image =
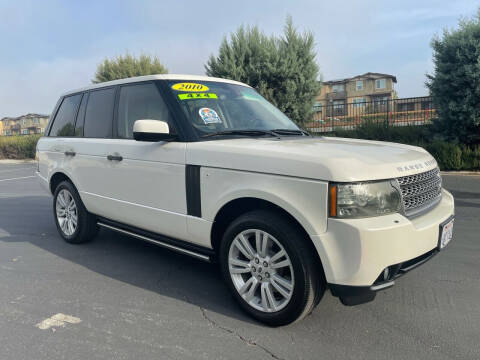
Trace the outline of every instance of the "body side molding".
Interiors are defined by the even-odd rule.
[[[200,217],[202,216],[201,211],[201,202],[200,179],[200,165],[191,165],[187,164],[185,171],[186,200],[187,204],[187,214],[191,216]]]

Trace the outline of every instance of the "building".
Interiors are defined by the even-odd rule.
[[[365,107],[367,103],[371,103],[376,107],[385,107],[389,100],[395,97],[394,83],[398,82],[394,75],[368,72],[367,73],[349,78],[340,79],[323,82],[319,95],[316,97],[315,106],[316,117],[321,118],[328,116],[337,116],[350,115],[351,111],[357,113],[362,111],[361,109]],[[353,106],[348,105],[353,104]]]
[[[33,114],[29,114],[16,117],[5,117],[0,120],[1,125],[0,126],[1,135],[7,136],[16,135],[42,134],[44,131],[47,125],[49,117],[48,115]]]

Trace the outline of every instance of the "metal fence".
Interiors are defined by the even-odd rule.
[[[432,119],[436,118],[436,114],[431,97],[415,97],[413,98],[391,99],[381,99],[370,101],[360,101],[348,103],[336,100],[334,103],[322,106],[315,106],[315,110],[312,122],[308,123],[306,126],[309,131],[318,133],[329,132],[340,129],[343,130],[352,130],[365,123],[380,123],[392,126],[423,125],[430,123]]]

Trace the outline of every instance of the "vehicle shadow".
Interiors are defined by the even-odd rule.
[[[119,281],[189,303],[207,310],[219,313],[242,321],[256,324],[256,322],[243,313],[224,284],[216,265],[203,262],[121,234],[102,228],[95,240],[89,243],[78,245],[69,244],[63,241],[58,233],[53,219],[51,197],[42,196],[1,198],[0,211],[0,242],[29,242],[42,249],[96,272]]]

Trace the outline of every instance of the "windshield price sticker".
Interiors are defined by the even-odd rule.
[[[208,108],[202,108],[198,111],[200,116],[206,125],[207,124],[222,123],[222,122],[215,110]]]
[[[183,94],[178,94],[178,98],[181,100],[196,99],[218,99],[218,96],[214,93],[187,93]]]
[[[208,87],[202,84],[196,83],[177,83],[171,86],[172,90],[187,92],[187,91],[192,92],[200,92],[209,91]]]

